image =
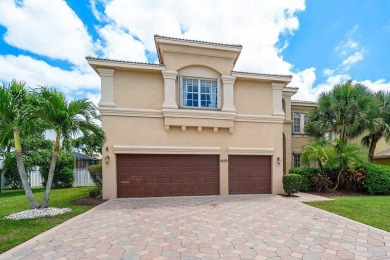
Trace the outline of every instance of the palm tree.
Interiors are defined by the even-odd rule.
[[[302,159],[304,163],[317,162],[320,168],[320,172],[322,173],[323,171],[323,167],[334,160],[336,154],[334,148],[328,144],[328,142],[324,139],[312,139],[311,142],[303,147],[302,155]]]
[[[334,140],[334,148],[336,152],[336,161],[339,170],[335,186],[332,190],[336,190],[338,187],[340,182],[340,178],[342,173],[347,170],[352,170],[358,165],[364,164],[368,162],[368,158],[367,154],[363,151],[361,147],[356,144],[352,143],[346,143],[339,140]]]
[[[92,133],[99,136],[105,136],[101,128],[93,121],[99,118],[96,112],[96,106],[91,102],[86,99],[76,100],[68,102],[64,94],[56,90],[50,89],[46,87],[42,87],[39,92],[40,98],[39,102],[35,111],[35,115],[44,120],[48,124],[49,128],[54,131],[56,135],[55,144],[52,157],[43,201],[41,207],[46,208],[49,203],[50,193],[58,154],[61,148],[61,138],[63,143],[70,143],[70,139],[81,132],[86,136]]]
[[[31,112],[30,101],[35,98],[34,94],[27,91],[24,82],[18,82],[13,80],[8,87],[0,86],[0,143],[7,143],[12,138],[14,142],[14,147],[16,155],[18,172],[20,176],[24,190],[31,207],[34,209],[39,207],[35,199],[30,186],[23,160],[23,155],[21,140],[21,136],[22,134],[32,130],[36,121],[32,116]]]
[[[336,85],[330,92],[325,92],[320,95],[317,108],[308,113],[308,122],[305,129],[309,135],[316,137],[324,136],[327,133],[332,133],[336,134],[339,140],[346,143],[348,139],[356,137],[361,134],[362,134],[369,122],[368,114],[372,96],[365,86],[359,83],[353,84],[351,80],[344,83]]]
[[[369,111],[368,117],[371,123],[367,125],[368,134],[363,137],[361,143],[365,146],[369,148],[369,159],[372,163],[375,152],[376,146],[379,140],[384,136],[388,141],[390,138],[390,92],[379,91],[373,95],[373,101]]]

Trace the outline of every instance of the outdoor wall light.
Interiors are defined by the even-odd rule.
[[[280,165],[281,163],[281,158],[279,157],[277,157],[277,164]]]
[[[110,160],[110,157],[107,155],[108,156],[104,157],[104,160],[106,164],[108,164]]]

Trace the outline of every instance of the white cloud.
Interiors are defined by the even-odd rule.
[[[9,82],[13,79],[26,81],[29,86],[34,87],[37,85],[47,85],[53,87],[57,87],[66,93],[69,93],[82,88],[93,89],[98,89],[100,85],[100,78],[91,68],[86,72],[75,69],[71,71],[63,70],[57,67],[54,67],[43,61],[37,60],[28,56],[21,55],[17,56],[11,55],[7,55],[3,56],[0,56],[0,79]]]
[[[335,70],[329,69],[325,69],[324,68],[323,73],[325,76],[330,76],[334,74]]]
[[[128,57],[136,61],[142,61],[143,57],[139,55],[141,48],[138,41],[132,37],[125,37],[124,32],[141,40],[145,50],[155,52],[154,34],[225,43],[238,43],[243,45],[243,50],[236,66],[236,70],[243,70],[268,73],[290,73],[292,66],[278,55],[287,43],[280,48],[275,47],[281,34],[294,32],[299,28],[299,24],[296,13],[305,9],[304,0],[258,1],[203,1],[200,5],[199,1],[140,1],[114,0],[109,2],[101,1],[105,6],[104,12],[105,20],[110,20],[109,25],[110,30],[120,32],[118,38],[127,39],[123,41],[108,41],[106,49],[111,50],[116,49],[115,53],[105,50],[106,55],[115,55],[119,57]],[[137,46],[136,50],[130,51],[126,49],[132,44]],[[101,33],[104,39],[108,39],[112,35]],[[101,19],[104,14],[100,13],[96,15]],[[182,35],[182,27],[187,28]]]
[[[92,39],[83,23],[70,7],[63,0],[29,0],[19,1],[16,3],[12,0],[0,0],[0,24],[6,28],[6,32],[4,37],[4,41],[12,46],[51,58],[64,60],[77,65],[81,65],[85,68],[86,63],[84,57],[93,54],[96,47],[92,41]]]
[[[292,97],[292,99],[297,100],[302,100],[315,101],[316,97],[314,93],[313,92],[313,85],[316,79],[315,69],[316,68],[313,67],[306,69],[303,71],[293,74],[293,78],[290,84],[288,85],[291,87],[299,87],[299,91]]]
[[[140,41],[134,40],[133,36],[132,36],[121,29],[110,24],[98,29],[98,32],[104,40],[105,47],[103,49],[104,56],[112,59],[127,60],[132,60],[142,62],[147,62],[147,59],[145,55],[145,47]]]
[[[386,82],[386,80],[384,79],[380,79],[375,81],[367,80],[361,81],[359,82],[363,84],[366,86],[371,90],[375,92],[381,90],[386,91],[390,91],[390,82]]]
[[[364,59],[363,51],[359,51],[354,53],[353,54],[345,59],[342,63],[342,64],[346,70],[349,70],[352,65]]]

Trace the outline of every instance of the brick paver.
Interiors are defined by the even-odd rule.
[[[0,259],[390,259],[390,233],[376,229],[306,205],[293,199],[272,195],[240,195],[224,197],[218,196],[124,199],[111,200],[86,213],[59,226],[1,255]]]

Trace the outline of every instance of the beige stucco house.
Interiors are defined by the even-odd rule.
[[[261,193],[282,193],[282,177],[298,160],[302,145],[308,141],[304,133],[305,113],[316,104],[308,102],[291,102],[291,98],[299,89],[286,87],[293,77],[289,75],[275,75],[234,71],[234,67],[242,49],[242,45],[222,44],[155,36],[155,41],[159,60],[159,64],[142,63],[87,57],[89,64],[101,76],[101,97],[99,107],[102,118],[102,126],[107,136],[107,141],[103,148],[103,157],[107,163],[103,163],[103,198],[200,195],[217,195]]]

